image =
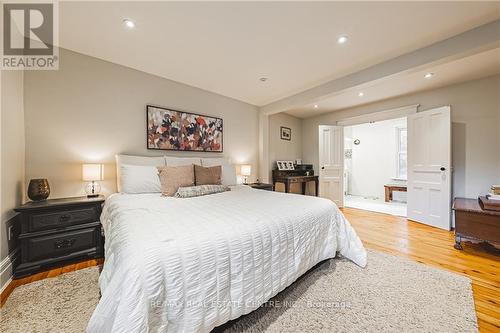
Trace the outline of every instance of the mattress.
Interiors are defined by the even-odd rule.
[[[155,194],[114,194],[107,199],[101,218],[106,238],[104,267],[99,279],[102,296],[87,327],[88,333],[121,332],[210,332],[213,328],[254,310],[291,284],[299,277],[319,262],[335,256],[337,251],[364,268],[366,264],[366,251],[354,230],[332,201],[320,198],[252,189],[246,186],[235,186],[231,191],[194,198],[168,198]]]

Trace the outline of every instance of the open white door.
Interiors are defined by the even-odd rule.
[[[319,196],[332,200],[339,207],[343,207],[343,174],[344,152],[344,147],[343,126],[335,126],[319,125]]]
[[[450,230],[451,192],[451,131],[450,106],[445,106],[408,116],[408,191],[407,200],[408,218],[426,224],[443,229]]]

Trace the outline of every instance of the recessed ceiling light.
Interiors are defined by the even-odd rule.
[[[315,103],[314,108],[317,109],[318,107],[317,103],[316,105]]]
[[[424,75],[424,78],[429,79],[433,77],[434,75],[434,73],[428,73]]]
[[[359,97],[363,97],[364,95],[364,93],[363,92],[359,92],[358,95]]]
[[[258,79],[262,82],[265,82],[269,79],[266,77],[262,77]]]
[[[345,43],[348,39],[348,37],[346,36],[341,36],[339,37],[338,37],[337,41],[340,45],[341,44]]]
[[[124,19],[123,22],[126,27],[131,29],[135,27],[135,22],[129,19]]]

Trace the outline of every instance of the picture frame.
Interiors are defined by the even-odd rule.
[[[183,111],[152,105],[146,105],[146,143],[147,149],[158,150],[167,150],[223,153],[223,119],[213,116]]]
[[[278,161],[276,162],[277,166],[277,169],[281,171],[284,171],[295,170],[294,166],[294,162],[292,161]]]
[[[282,126],[280,128],[280,138],[283,140],[291,141],[291,128],[286,127]]]

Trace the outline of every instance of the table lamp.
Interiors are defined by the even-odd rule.
[[[89,182],[86,187],[85,190],[87,194],[87,197],[91,198],[94,197],[98,197],[101,189],[100,185],[97,181],[103,180],[103,176],[104,166],[103,164],[82,164],[82,179]]]
[[[251,165],[241,165],[241,175],[244,176],[244,184],[247,184],[247,177],[251,175]]]

